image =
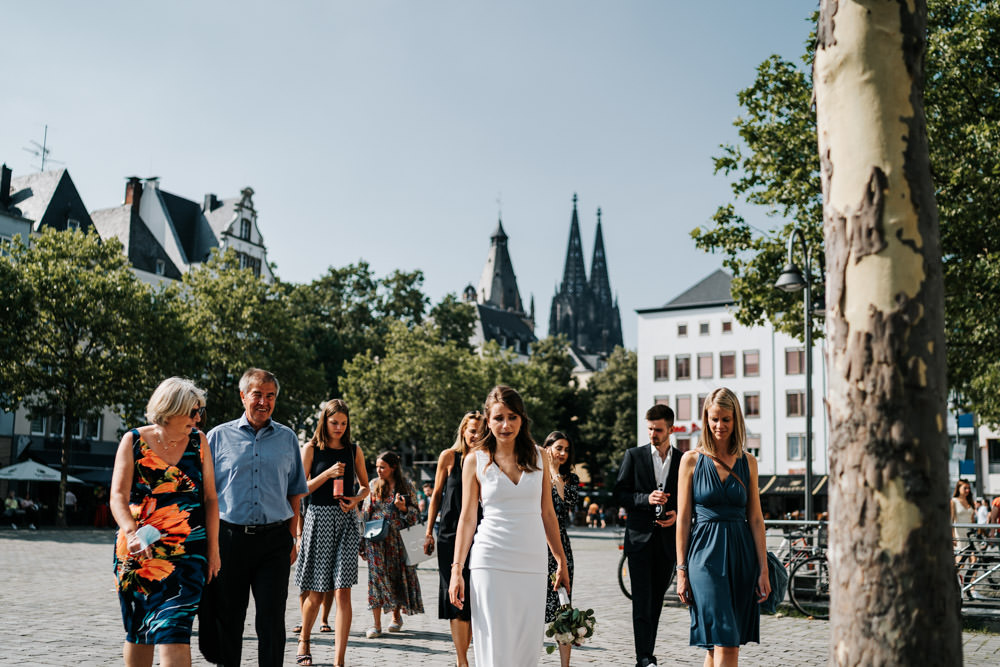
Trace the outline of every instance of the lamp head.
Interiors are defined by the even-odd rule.
[[[787,292],[794,292],[802,289],[807,285],[799,268],[794,263],[787,263],[774,286],[777,288]]]

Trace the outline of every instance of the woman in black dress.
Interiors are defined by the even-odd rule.
[[[467,653],[471,638],[470,606],[466,605],[462,610],[451,604],[448,594],[457,526],[462,504],[462,462],[474,441],[482,419],[481,413],[474,411],[465,414],[457,431],[455,443],[449,448],[441,452],[438,462],[434,488],[430,500],[424,550],[428,554],[432,553],[435,539],[433,533],[435,521],[440,510],[440,528],[438,536],[438,558],[440,578],[438,613],[439,618],[449,620],[459,667],[468,667]],[[470,573],[467,566],[463,571],[468,591]]]
[[[573,556],[567,530],[573,523],[575,511],[579,501],[579,478],[572,470],[574,466],[574,451],[570,441],[565,434],[559,431],[554,431],[548,435],[544,443],[544,448],[549,455],[553,505],[558,519],[560,537],[566,559],[571,585],[574,571]],[[547,584],[545,623],[553,622],[560,607],[558,594]],[[571,645],[559,644],[561,667],[569,667]],[[557,563],[550,550],[548,556],[548,570],[550,578],[557,568]]]

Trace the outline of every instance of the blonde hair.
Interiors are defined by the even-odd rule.
[[[195,406],[206,407],[206,396],[205,391],[199,388],[190,380],[178,377],[171,377],[161,382],[151,396],[147,404],[145,415],[147,420],[152,424],[163,425],[170,417],[189,413]]]
[[[711,455],[718,455],[715,439],[708,422],[708,410],[713,405],[733,413],[733,429],[730,441],[729,454],[739,456],[743,454],[746,437],[745,422],[738,397],[729,388],[721,387],[712,391],[705,400],[702,410],[702,428],[698,444],[699,448]]]
[[[465,439],[465,430],[469,421],[473,420],[477,420],[481,425],[484,420],[483,414],[478,411],[470,411],[464,415],[457,430],[455,441],[451,449],[460,453],[463,458],[467,454],[473,444]]]

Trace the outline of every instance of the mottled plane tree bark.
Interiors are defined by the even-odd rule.
[[[832,578],[831,663],[838,665],[961,665],[960,604],[949,531],[945,417],[946,397],[942,269],[937,214],[929,163],[922,94],[926,20],[926,0],[821,0],[814,73],[826,251],[831,493],[830,567]]]

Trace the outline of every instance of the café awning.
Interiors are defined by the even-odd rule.
[[[23,481],[60,481],[61,473],[57,470],[33,461],[29,460],[0,469],[0,479]],[[66,479],[70,483],[83,483],[80,479],[69,474]]]
[[[772,475],[762,477],[759,482],[760,494],[781,495],[803,495],[805,491],[805,475]],[[819,475],[814,477],[812,495],[827,495],[828,475]]]

